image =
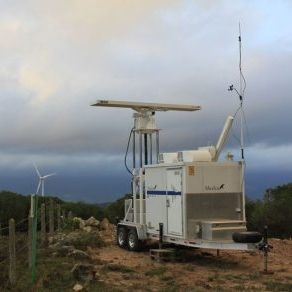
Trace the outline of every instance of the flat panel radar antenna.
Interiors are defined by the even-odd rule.
[[[194,111],[199,110],[202,108],[200,106],[188,105],[174,104],[154,103],[138,102],[124,101],[102,100],[97,100],[97,102],[91,105],[94,106],[107,107],[128,108],[133,109],[133,110],[138,112],[145,111],[171,111],[169,110],[176,111]]]

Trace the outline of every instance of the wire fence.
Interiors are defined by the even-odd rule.
[[[21,271],[23,273],[32,268],[32,256],[33,244],[32,240],[33,228],[32,220],[29,213],[27,217],[15,222],[14,219],[10,219],[8,225],[0,228],[0,273],[2,281],[0,284],[0,290],[15,286],[20,275],[16,275]],[[36,236],[39,248],[41,247],[45,247],[48,235],[53,235],[56,230],[61,230],[64,225],[64,211],[61,217],[61,209],[60,205],[56,204],[51,200],[48,204],[43,203],[37,217],[38,224],[36,230]],[[2,280],[7,276],[7,282]],[[5,231],[5,235],[3,235],[3,231]]]

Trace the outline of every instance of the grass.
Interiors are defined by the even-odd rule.
[[[167,270],[167,268],[165,267],[157,267],[159,268],[155,268],[145,272],[145,275],[148,276],[160,276],[164,274]]]
[[[195,271],[195,266],[191,264],[189,264],[185,266],[185,270],[192,272]]]
[[[276,281],[267,281],[269,282],[265,282],[266,288],[270,291],[292,291],[292,283],[287,283]]]
[[[109,264],[105,265],[102,269],[102,271],[106,272],[109,271],[113,272],[128,273],[134,273],[136,272],[132,269],[124,265],[120,264]]]
[[[103,241],[98,233],[91,232],[91,233],[84,232],[81,237],[80,235],[76,237],[68,238],[66,240],[66,244],[71,245],[72,245],[77,249],[85,250],[87,247],[94,247],[99,248],[104,246],[105,245]]]

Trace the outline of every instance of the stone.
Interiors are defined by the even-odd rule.
[[[88,218],[90,219],[85,220],[85,226],[98,227],[100,223],[98,220],[93,217]]]
[[[75,264],[73,268],[72,267],[71,272],[74,278],[79,281],[91,281],[93,278],[95,274],[96,270],[95,271],[95,266],[91,264],[87,264],[77,263],[79,264]]]
[[[82,218],[78,217],[74,217],[73,220],[74,225],[80,229],[83,229],[84,225],[85,227],[85,222]]]
[[[110,223],[108,219],[106,218],[105,218],[101,221],[100,225],[100,229],[104,230],[108,230],[110,226]]]
[[[74,291],[82,291],[83,290],[83,286],[77,283],[77,284],[74,285],[73,290]]]
[[[76,249],[73,249],[69,250],[69,251],[67,255],[68,257],[72,257],[76,259],[89,259],[89,255],[85,252],[81,250]]]
[[[82,229],[85,231],[89,233],[92,232],[92,227],[90,226],[86,226]]]

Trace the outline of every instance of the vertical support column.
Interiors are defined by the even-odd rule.
[[[45,209],[45,205],[43,202],[41,205],[41,242],[42,246],[45,246],[46,244],[46,218]]]
[[[60,231],[61,229],[61,208],[60,204],[57,204],[57,230]]]
[[[147,165],[148,163],[148,134],[146,133],[144,133],[144,165]]]
[[[49,235],[52,236],[53,236],[54,232],[54,203],[52,199],[50,199],[49,208]]]
[[[156,158],[158,164],[159,162],[159,132],[157,129],[156,136]]]
[[[144,224],[143,219],[144,219],[143,216],[144,212],[142,211],[144,211],[143,204],[143,195],[144,189],[143,184],[144,186],[143,168],[140,168],[139,177],[139,192],[140,208],[139,207],[140,215],[140,219],[139,223],[142,224]]]
[[[132,137],[133,141],[133,169],[137,168],[136,167],[136,143],[135,130],[133,130],[133,139]]]
[[[153,146],[152,137],[152,133],[149,134],[150,146],[150,164],[154,163],[153,162]]]
[[[133,182],[132,186],[133,190],[132,189],[133,193],[133,207],[134,219],[134,223],[137,223],[137,176],[136,174],[133,178]]]
[[[16,281],[16,258],[15,239],[15,221],[14,219],[10,219],[9,222],[9,257],[10,261],[9,270],[9,277],[10,283],[11,285],[15,285]]]
[[[143,133],[139,132],[139,150],[140,164],[140,168],[142,168],[143,164],[143,155],[142,151],[143,153],[142,142],[142,134]]]
[[[28,263],[30,269],[32,266],[32,218],[30,214],[28,217]]]

